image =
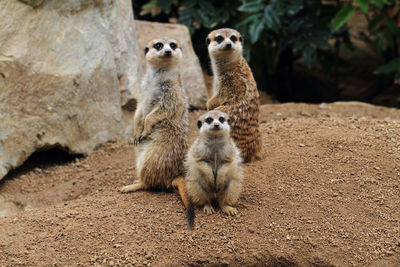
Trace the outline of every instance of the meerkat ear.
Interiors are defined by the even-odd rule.
[[[210,38],[206,38],[207,47],[209,45],[211,41]]]
[[[231,120],[229,118],[227,121],[229,126],[231,126]]]
[[[239,40],[243,45],[244,41],[242,36],[241,35],[239,38]]]
[[[147,46],[144,50],[145,56],[149,50],[149,48]]]
[[[197,123],[197,127],[200,129],[202,125],[202,124],[201,120],[198,120]]]

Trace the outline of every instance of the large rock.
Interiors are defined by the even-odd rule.
[[[165,23],[147,22],[145,21],[135,20],[135,24],[138,48],[138,54],[141,58],[140,62],[141,62],[142,71],[145,71],[144,50],[146,45],[151,39],[162,36],[167,36],[176,39],[182,48],[183,56],[181,64],[181,77],[182,85],[184,88],[188,97],[190,106],[193,108],[198,108],[200,109],[205,108],[207,99],[207,93],[205,83],[203,78],[202,71],[198,58],[193,49],[190,34],[188,28],[184,25]]]
[[[8,171],[20,165],[35,151],[55,147],[63,148],[71,153],[88,153],[98,145],[112,138],[126,139],[131,136],[132,119],[135,103],[132,94],[138,84],[137,77],[136,39],[134,30],[131,0],[48,0],[44,1],[32,0],[0,0],[0,179],[6,175]]]

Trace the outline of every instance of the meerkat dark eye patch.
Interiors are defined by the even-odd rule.
[[[222,123],[226,122],[225,121],[225,118],[223,117],[219,117],[219,121]]]
[[[213,118],[209,117],[204,121],[208,124],[211,124],[213,122]]]
[[[198,120],[197,123],[197,127],[200,129],[202,125],[202,124],[201,120]]]
[[[221,43],[224,39],[224,37],[223,37],[219,35],[220,36],[216,36],[215,39],[216,42]]]
[[[148,53],[149,49],[147,46],[144,50],[145,55]]]
[[[237,37],[234,35],[233,34],[230,38],[231,41],[235,43],[237,41]]]
[[[209,45],[211,41],[210,38],[206,38],[206,42],[208,46]]]
[[[229,119],[227,121],[229,126],[230,124],[231,126],[231,120]]]
[[[173,42],[171,42],[170,45],[171,49],[175,50],[177,48],[177,44]]]
[[[157,50],[161,50],[163,47],[163,43],[159,42],[156,43],[152,46]]]

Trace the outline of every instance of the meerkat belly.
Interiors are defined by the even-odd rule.
[[[151,187],[165,188],[169,188],[173,179],[176,177],[184,174],[183,162],[185,153],[187,149],[186,133],[182,129],[178,129],[172,126],[167,127],[164,125],[158,127],[140,146],[138,149],[138,153],[137,166],[141,166],[141,177],[142,181]]]

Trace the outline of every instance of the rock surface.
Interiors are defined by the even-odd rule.
[[[140,56],[142,64],[142,71],[145,71],[144,49],[146,45],[151,39],[162,36],[167,36],[177,40],[182,49],[183,56],[181,64],[182,67],[181,72],[182,87],[183,86],[189,99],[189,103],[192,108],[204,108],[207,100],[207,92],[200,64],[198,58],[193,49],[190,34],[186,26],[175,24],[150,22],[135,20],[135,24],[138,48],[138,55]]]
[[[129,138],[135,102],[132,95],[138,83],[137,79],[138,63],[136,56],[136,39],[134,30],[132,9],[130,0],[113,1],[109,0],[24,1],[10,0],[0,0],[0,83],[0,179],[4,177],[8,171],[22,164],[33,152],[53,147],[59,147],[71,153],[88,153],[101,143],[113,138],[120,140]]]

